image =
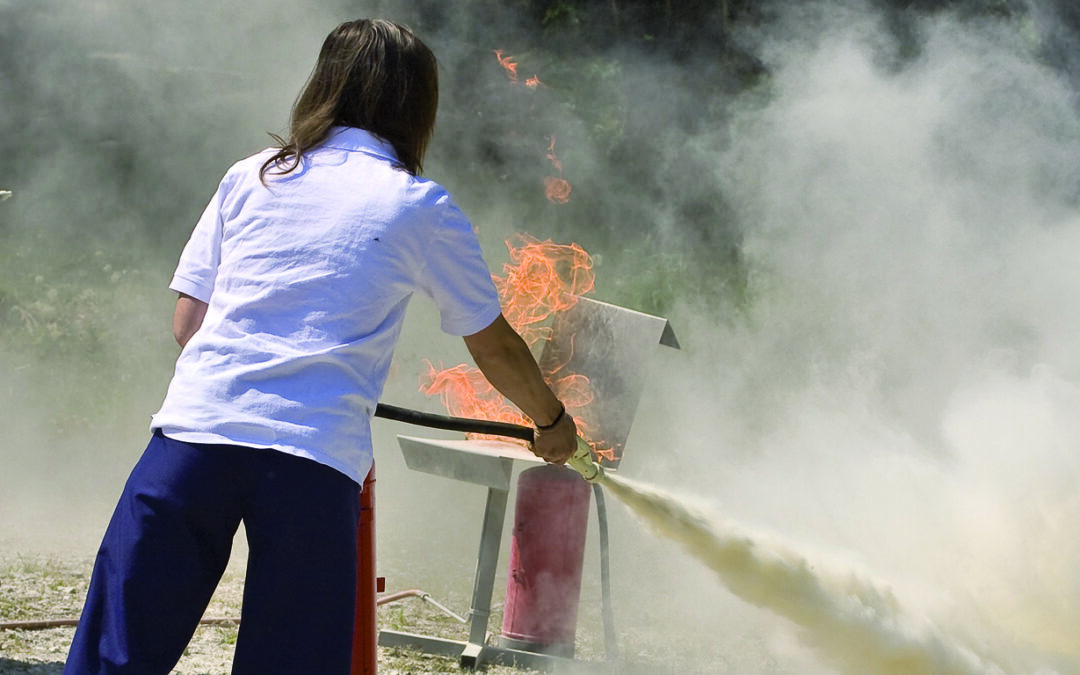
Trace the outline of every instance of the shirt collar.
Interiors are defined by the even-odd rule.
[[[325,147],[349,151],[358,151],[395,162],[399,161],[396,152],[390,143],[383,140],[366,130],[354,127],[334,126],[330,130],[328,135],[323,145]]]

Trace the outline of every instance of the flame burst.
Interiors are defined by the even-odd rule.
[[[560,204],[564,204],[568,203],[572,188],[568,181],[559,177],[547,176],[544,180],[546,198],[553,203]]]
[[[554,168],[560,173],[563,171],[563,166],[561,162],[554,153],[556,141],[556,136],[551,136],[549,139],[549,146],[546,155],[547,159],[551,162]]]
[[[503,276],[493,275],[505,318],[530,347],[550,335],[550,328],[544,325],[548,318],[575,305],[579,296],[591,292],[595,286],[591,257],[578,244],[562,245],[521,235],[519,247],[507,241],[510,261],[503,266]],[[530,425],[529,419],[491,386],[477,368],[463,364],[447,369],[437,369],[429,362],[419,390],[430,396],[438,395],[451,415]],[[578,424],[580,432],[587,437],[588,429],[580,422],[580,415],[595,398],[587,376],[563,371],[572,354],[568,354],[544,374],[552,389]]]
[[[504,50],[493,50],[499,64],[506,72],[511,83],[517,83],[518,81],[517,64],[513,57],[504,56]]]
[[[545,196],[552,203],[561,205],[569,202],[572,186],[562,175],[564,166],[555,154],[555,136],[550,136],[546,156],[558,175],[546,176],[544,180]],[[499,64],[507,75],[511,84],[515,85],[519,83],[518,65],[514,57],[507,55],[504,50],[498,49],[492,51]],[[535,90],[542,86],[547,86],[534,74],[533,76],[524,80],[524,84],[527,88]]]
[[[516,247],[508,240],[507,245],[510,261],[503,266],[503,277],[493,276],[506,319],[532,347],[538,339],[547,337],[548,332],[539,325],[555,313],[571,308],[576,304],[578,296],[591,292],[595,286],[591,257],[577,244],[563,245],[555,244],[549,240],[541,242],[526,235],[520,235],[521,247]]]
[[[505,71],[509,79],[511,84],[516,84],[520,81],[517,69],[518,64],[514,58],[510,56],[506,56],[504,50],[498,49],[493,51],[499,64]],[[535,74],[524,81],[525,86],[531,89],[535,89],[544,84]]]
[[[428,370],[423,377],[427,382],[420,386],[422,392],[430,396],[438,395],[450,415],[508,422],[527,426],[531,423],[526,416],[510,403],[491,385],[477,368],[463,364],[448,369],[438,370],[429,361],[425,361]]]
[[[547,150],[546,156],[560,176],[549,176],[544,179],[546,198],[553,203],[564,204],[569,201],[570,194],[572,189],[570,183],[561,177],[563,169],[562,163],[555,154],[556,137],[552,135],[549,139],[549,146]]]

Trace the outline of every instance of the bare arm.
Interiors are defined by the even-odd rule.
[[[526,344],[501,314],[491,325],[477,333],[464,338],[465,344],[477,365],[490,383],[540,426],[558,422],[550,429],[537,429],[534,435],[534,453],[550,462],[564,464],[576,447],[576,427],[569,414],[562,414],[563,407],[541,376],[540,370]]]
[[[173,334],[178,344],[183,348],[188,341],[201,325],[207,310],[208,304],[189,295],[181,293],[178,298],[173,320]]]

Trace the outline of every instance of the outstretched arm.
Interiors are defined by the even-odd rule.
[[[543,379],[538,366],[525,342],[507,322],[501,314],[491,325],[475,334],[464,337],[465,344],[477,365],[489,382],[534,421],[538,426],[534,434],[534,453],[550,462],[564,464],[576,447],[576,425]]]

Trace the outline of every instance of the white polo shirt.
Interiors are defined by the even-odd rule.
[[[395,151],[367,131],[337,126],[323,145],[307,153],[299,169],[282,177],[269,172],[265,188],[257,175],[272,149],[240,161],[227,172],[185,247],[170,288],[209,303],[204,322],[182,351],[162,407],[153,417],[151,427],[181,441],[269,448],[318,461],[362,482],[371,465],[370,419],[383,386],[409,299],[418,288],[432,297],[440,310],[442,330],[454,336],[470,335],[490,325],[500,314],[499,300],[472,227],[441,186],[397,168]]]

